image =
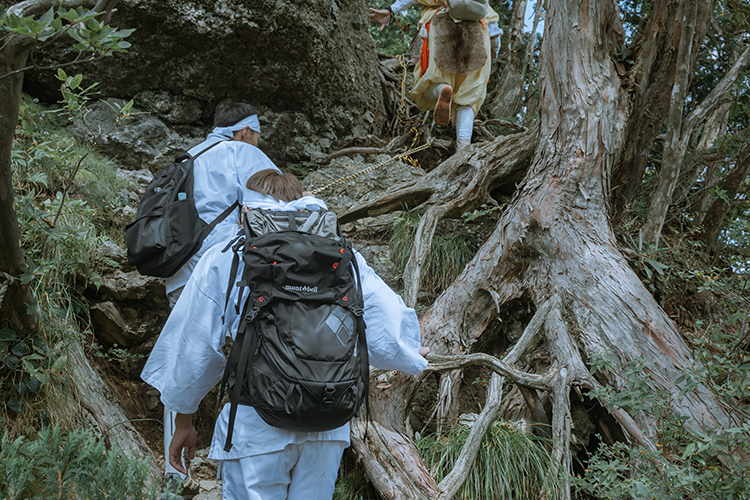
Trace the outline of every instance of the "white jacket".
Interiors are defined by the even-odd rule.
[[[160,391],[162,403],[180,413],[195,413],[202,398],[221,380],[226,362],[222,349],[228,338],[235,338],[240,319],[234,306],[237,301],[238,287],[233,287],[226,312],[225,324],[221,325],[233,254],[231,250],[221,252],[227,244],[217,244],[205,252],[195,269],[163,329],[141,374],[145,381]],[[411,374],[418,374],[427,366],[427,360],[420,355],[420,332],[417,314],[375,274],[360,254],[355,252],[359,267],[364,298],[364,316],[370,364],[377,368],[402,371]],[[231,460],[281,450],[288,444],[298,444],[308,440],[334,440],[349,443],[349,424],[330,431],[316,433],[294,432],[268,426],[250,406],[238,405],[231,452],[224,452],[229,409],[227,404],[217,419],[209,458],[220,460]],[[315,206],[326,207],[321,201],[311,197],[305,197],[287,204],[277,202],[269,197],[256,197],[255,207],[295,210]],[[242,273],[243,266],[241,258],[238,276]]]
[[[213,147],[198,157],[194,162],[194,196],[196,208],[201,219],[208,223],[213,222],[219,215],[236,201],[242,204],[247,204],[246,197],[254,193],[246,187],[247,180],[256,172],[266,169],[278,170],[271,160],[257,147],[240,141],[232,140],[213,132],[208,135],[206,140],[190,149],[188,153],[194,156],[218,141],[226,141]],[[203,253],[214,245],[225,240],[235,234],[239,215],[238,209],[217,225],[204,240],[199,251],[173,275],[166,280],[166,288],[167,294],[185,285]]]

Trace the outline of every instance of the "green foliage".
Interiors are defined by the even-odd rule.
[[[462,215],[462,219],[467,222],[473,222],[483,217],[491,215],[497,211],[501,211],[505,206],[504,204],[492,206],[482,205],[480,208],[476,209],[471,212],[467,212]]]
[[[423,266],[423,289],[434,291],[438,293],[448,287],[471,259],[478,248],[478,243],[455,231],[444,234],[436,230],[427,261]],[[390,246],[392,254],[392,259],[399,271],[403,272],[414,244],[414,240],[421,216],[415,213],[403,212],[394,222],[390,232]]]
[[[43,338],[39,337],[32,338],[20,336],[14,331],[4,327],[0,332],[0,389],[1,400],[9,410],[20,414],[25,408],[25,401],[32,401],[36,399],[44,386],[50,383],[54,377],[59,377],[63,375],[62,366],[66,359],[60,356],[57,348],[51,348]]]
[[[603,499],[647,499],[682,500],[686,498],[743,500],[750,498],[750,463],[745,459],[750,451],[750,422],[729,429],[706,432],[690,425],[685,418],[678,416],[673,409],[683,395],[701,385],[710,385],[711,381],[706,377],[712,370],[703,368],[688,370],[675,382],[682,389],[674,399],[668,391],[655,391],[652,387],[644,359],[636,359],[620,367],[620,374],[627,380],[621,391],[605,386],[600,390],[591,392],[590,396],[600,398],[610,410],[616,405],[630,412],[645,411],[658,418],[659,427],[656,431],[656,450],[618,443],[612,446],[601,445],[590,461],[584,477],[574,478],[573,484],[582,491]],[[612,358],[597,358],[592,361],[592,372],[611,369],[614,362]]]
[[[298,163],[289,163],[284,170],[290,172],[296,176],[301,182],[306,178],[309,173],[317,168],[317,163],[309,161],[302,161]]]
[[[0,31],[32,39],[39,43],[50,41],[65,34],[69,36],[77,42],[73,45],[73,49],[80,52],[89,52],[97,56],[107,56],[117,52],[125,52],[130,45],[125,39],[135,30],[130,29],[120,30],[101,23],[96,18],[101,14],[94,11],[80,7],[69,10],[61,6],[57,10],[51,8],[36,20],[32,16],[20,17],[8,12],[3,9],[0,13]]]
[[[118,194],[124,187],[109,164],[92,152],[92,146],[81,146],[61,128],[60,114],[54,113],[24,97],[21,104],[19,125],[11,159],[17,215],[26,258],[21,280],[30,287],[36,303],[29,306],[28,312],[39,316],[42,332],[32,334],[21,334],[5,329],[0,335],[0,398],[4,413],[10,411],[13,418],[32,422],[47,421],[46,410],[55,405],[49,399],[51,394],[71,393],[65,358],[61,354],[68,339],[79,334],[78,319],[88,317],[88,309],[78,290],[89,282],[99,286],[103,266],[118,266],[116,262],[101,256],[101,247],[109,238],[121,238],[121,225],[116,216],[117,210],[129,203]],[[81,90],[82,78],[72,77],[69,87],[75,92]],[[71,78],[63,73],[59,74],[67,81]],[[70,193],[67,204],[63,193]]]
[[[546,447],[551,444],[539,438],[527,435],[513,425],[498,421],[491,425],[485,435],[476,458],[470,469],[467,480],[453,498],[460,500],[504,498],[518,500],[537,500],[541,498],[557,498],[561,482],[550,468],[552,461]],[[470,428],[463,426],[453,427],[445,436],[428,435],[420,439],[416,443],[426,465],[438,481],[442,480],[452,469],[470,432]]]
[[[387,54],[394,55],[399,55],[407,52],[412,42],[417,35],[417,26],[420,16],[420,9],[416,8],[410,8],[396,15],[396,20],[391,22],[391,24],[381,31],[379,23],[370,23],[369,29],[372,36],[375,41],[376,49]],[[393,3],[389,0],[367,0],[367,7],[377,9],[384,9]]]
[[[666,284],[667,280],[663,280],[665,273],[670,267],[657,260],[658,255],[667,251],[669,248],[654,248],[644,245],[643,234],[639,230],[637,242],[632,235],[627,235],[629,249],[635,254],[634,266],[644,277],[644,283],[648,285],[653,292],[657,285],[656,281],[662,279],[662,285]]]
[[[0,443],[0,498],[11,500],[45,500],[53,498],[79,499],[155,499],[158,495],[154,486],[148,491],[148,463],[137,458],[123,456],[118,449],[106,450],[103,442],[97,440],[89,430],[77,430],[67,433],[56,427],[46,427],[41,429],[36,440],[27,442],[23,436],[11,441],[6,433]]]

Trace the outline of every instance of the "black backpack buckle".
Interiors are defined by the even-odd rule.
[[[334,402],[335,391],[335,387],[331,383],[327,383],[324,391],[320,409],[321,412],[326,412],[330,411],[332,406]]]

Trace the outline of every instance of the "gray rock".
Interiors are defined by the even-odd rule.
[[[361,175],[356,174],[368,168],[388,160],[389,155],[377,155],[368,162],[360,155],[353,158],[343,157],[335,159],[327,166],[320,168],[306,177],[302,185],[307,189],[312,190],[324,187],[335,181],[343,180],[345,177],[354,175],[351,179],[325,189],[319,196],[325,200],[330,209],[342,214],[354,206],[374,199],[385,193],[388,189],[398,184],[414,182],[420,177],[424,175],[423,171],[400,161],[390,162]]]
[[[135,103],[170,124],[189,124],[199,122],[202,115],[202,109],[201,102],[195,99],[186,96],[174,95],[164,91],[145,91],[136,95],[134,98]]]
[[[169,313],[169,308],[162,279],[142,276],[136,271],[127,271],[123,269],[128,269],[125,256],[122,269],[107,269],[97,287],[92,282],[89,286],[92,297],[89,301],[92,327],[97,338],[107,347],[116,344],[121,347],[128,348],[140,346],[159,333]],[[115,252],[108,246],[102,248],[118,262],[123,259],[125,251]]]
[[[133,108],[131,117],[115,125],[117,107],[123,105],[124,101],[116,99],[94,102],[85,118],[74,123],[71,131],[82,141],[90,141],[95,139],[101,151],[110,157],[114,158],[120,166],[136,170],[147,169],[158,171],[167,165],[177,156],[193,145],[193,141],[174,132],[160,120]]]
[[[374,43],[368,31],[367,8],[363,0],[322,0],[314,2],[283,0],[242,0],[233,2],[206,0],[124,0],[119,2],[110,23],[115,27],[136,29],[128,40],[132,44],[128,52],[75,68],[85,75],[84,85],[101,82],[97,89],[103,96],[129,99],[135,97],[139,106],[168,123],[210,127],[216,106],[227,99],[247,102],[278,113],[288,114],[295,123],[299,114],[304,115],[311,128],[306,137],[314,136],[340,142],[378,130],[385,122],[383,95]],[[296,144],[287,152],[286,129],[276,126],[265,140],[268,155],[276,162],[308,160],[312,157],[289,156],[293,154],[312,155],[303,144]],[[59,101],[59,83],[52,72],[32,72],[24,77],[27,92],[48,102]],[[38,65],[56,65],[73,59],[75,55],[68,44],[53,44],[37,53]],[[121,153],[129,165],[147,165],[155,156],[152,151],[139,150]],[[165,133],[155,130],[153,141],[163,142]],[[162,145],[153,143],[152,148],[159,149]],[[172,152],[165,150],[161,154],[171,156]]]

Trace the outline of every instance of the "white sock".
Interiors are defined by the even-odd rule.
[[[462,140],[471,141],[473,129],[474,112],[472,108],[468,106],[462,106],[456,108],[456,127],[457,139]]]
[[[439,84],[434,83],[428,87],[424,94],[428,100],[436,100],[438,99],[443,88],[447,86],[447,84],[437,83]]]
[[[175,432],[175,422],[176,412],[166,407],[164,409],[164,445],[165,467],[165,476],[168,474],[177,474],[180,478],[185,479],[186,475],[176,470],[169,462],[169,447]],[[182,457],[182,463],[184,467],[184,457]]]

